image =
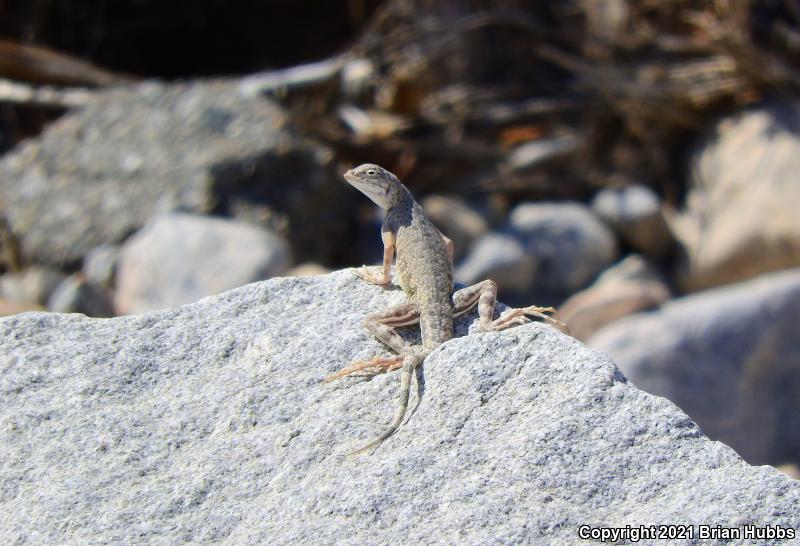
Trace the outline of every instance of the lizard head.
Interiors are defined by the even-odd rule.
[[[363,193],[379,206],[384,209],[388,209],[396,199],[398,193],[402,192],[402,186],[398,179],[390,172],[377,165],[371,164],[363,164],[346,172],[344,175],[345,180]]]

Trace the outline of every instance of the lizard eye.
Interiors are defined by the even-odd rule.
[[[367,175],[372,176],[374,176],[378,173],[373,169],[371,169],[367,171]]]

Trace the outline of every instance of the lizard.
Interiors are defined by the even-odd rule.
[[[429,220],[410,192],[394,174],[374,164],[363,164],[344,173],[344,179],[385,211],[385,218],[380,230],[384,249],[382,265],[378,272],[364,267],[356,274],[367,283],[383,286],[389,285],[392,261],[396,256],[396,277],[407,298],[405,302],[367,316],[363,324],[371,334],[397,354],[390,357],[377,356],[368,361],[361,360],[325,378],[325,383],[359,372],[368,370],[378,373],[402,369],[397,406],[391,424],[379,437],[351,454],[356,455],[376,448],[399,429],[407,410],[412,375],[432,350],[452,338],[454,319],[478,305],[479,331],[497,331],[529,322],[528,314],[564,326],[546,313],[556,313],[553,307],[529,307],[512,309],[497,319],[492,320],[496,303],[497,285],[493,280],[485,280],[453,293],[453,244]],[[421,345],[411,345],[404,340],[395,328],[419,323],[421,332]]]

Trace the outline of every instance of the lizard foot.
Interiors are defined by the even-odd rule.
[[[357,276],[366,282],[377,285],[382,286],[386,285],[390,283],[390,278],[383,275],[382,271],[378,273],[375,272],[366,266],[364,266],[354,271]],[[379,270],[381,268],[373,268]]]
[[[566,325],[558,320],[557,310],[552,307],[543,307],[531,306],[529,307],[512,309],[497,319],[489,323],[480,330],[487,331],[500,331],[515,326],[529,323],[531,320],[528,315],[534,316],[552,324],[563,331],[568,332]],[[555,318],[547,314],[548,313],[555,315]]]
[[[367,371],[368,375],[375,375],[379,373],[386,373],[403,367],[403,356],[385,357],[381,357],[377,356],[368,361],[362,360],[355,361],[348,367],[340,370],[324,378],[323,382],[327,383],[358,372]]]

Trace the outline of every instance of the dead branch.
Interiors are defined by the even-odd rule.
[[[259,73],[243,78],[239,85],[239,91],[245,98],[273,92],[279,92],[298,87],[311,85],[332,79],[338,75],[352,57],[348,53],[320,61],[277,70]]]
[[[86,105],[94,96],[94,92],[87,89],[74,88],[70,89],[65,89],[48,86],[37,87],[0,78],[0,102],[62,108],[71,108]]]

